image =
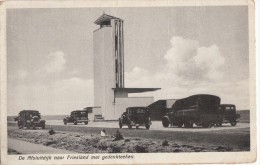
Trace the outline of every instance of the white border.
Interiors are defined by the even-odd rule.
[[[160,163],[239,163],[254,162],[256,158],[256,128],[255,119],[256,115],[255,106],[256,98],[255,85],[255,48],[254,44],[255,40],[254,27],[254,2],[251,0],[248,1],[244,0],[188,0],[184,1],[176,0],[156,0],[128,1],[110,0],[104,1],[100,0],[96,1],[92,0],[84,1],[77,1],[9,1],[1,4],[1,29],[0,33],[1,39],[0,43],[1,55],[1,152],[1,160],[3,163],[14,164],[54,164],[96,164],[113,164],[117,163],[124,164],[137,164],[151,163],[155,164]],[[23,161],[25,162],[17,161],[19,156],[8,156],[6,150],[7,146],[6,107],[6,86],[7,88],[6,79],[6,42],[5,44],[6,32],[5,26],[6,18],[6,9],[13,8],[72,8],[95,7],[144,7],[177,6],[216,6],[239,5],[249,5],[249,42],[249,46],[250,54],[249,52],[250,70],[250,114],[251,124],[250,128],[251,136],[251,152],[229,152],[217,153],[213,152],[205,153],[164,153],[132,154],[136,158],[133,160],[117,160],[97,161],[76,160],[56,161],[52,161],[48,162],[44,161]]]

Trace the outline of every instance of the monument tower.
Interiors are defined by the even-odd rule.
[[[131,106],[146,106],[153,102],[153,97],[128,97],[128,93],[137,93],[151,91],[155,91],[161,88],[125,88],[124,81],[124,41],[123,20],[119,18],[111,16],[104,13],[93,23],[99,25],[99,29],[94,31],[94,40],[93,44],[94,50],[93,49],[94,57],[94,102],[95,106],[100,106],[102,115],[106,120],[113,120],[118,119],[122,112],[125,111],[125,108]]]

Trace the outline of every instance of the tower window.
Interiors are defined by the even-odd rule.
[[[118,62],[119,61],[115,60],[115,72],[118,73]]]
[[[115,36],[115,50],[118,50],[118,38],[119,37]]]
[[[103,21],[101,25],[100,24],[101,27],[110,26],[111,25],[111,21],[109,20],[107,21]]]

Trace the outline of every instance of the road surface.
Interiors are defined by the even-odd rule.
[[[237,123],[237,125],[236,126],[232,126],[229,124],[224,124],[220,127],[205,128],[199,127],[194,126],[193,128],[184,128],[172,127],[164,128],[162,125],[161,121],[153,121],[151,126],[150,129],[151,130],[155,130],[172,131],[191,132],[203,132],[212,131],[227,130],[245,128],[249,128],[251,124],[247,123]],[[83,127],[88,127],[107,128],[119,128],[118,122],[112,121],[108,121],[110,122],[89,122],[86,126],[83,122],[82,124],[80,123],[77,125],[72,124],[74,123],[70,123],[66,126]],[[54,126],[59,125],[64,125],[62,121],[56,120],[47,120],[46,123],[46,125]],[[139,129],[145,129],[145,127],[139,127]],[[127,126],[123,126],[123,128],[128,128]],[[132,128],[135,129],[135,127]]]

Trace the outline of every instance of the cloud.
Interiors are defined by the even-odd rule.
[[[223,78],[222,66],[224,66],[225,62],[225,58],[222,56],[221,55],[219,49],[216,45],[213,45],[209,47],[199,47],[197,50],[197,54],[194,58],[197,68],[199,68],[201,72],[201,70],[206,71],[205,78],[207,78],[210,80],[218,80],[222,78]]]
[[[173,37],[171,40],[172,47],[168,50],[164,57],[165,62],[156,73],[151,73],[143,68],[139,67],[135,67],[130,71],[125,73],[127,82],[129,86],[137,85],[141,85],[141,86],[149,84],[158,85],[163,81],[167,84],[179,84],[183,86],[186,84],[197,83],[199,82],[218,81],[222,80],[223,76],[223,72],[222,67],[225,63],[225,59],[220,53],[219,49],[216,44],[208,47],[200,47],[198,41],[187,39],[180,37]]]
[[[174,36],[171,40],[172,47],[168,50],[164,58],[166,61],[166,66],[167,70],[163,70],[169,72],[185,80],[204,80],[208,81],[209,80],[213,81],[217,79],[222,78],[221,67],[224,65],[225,61],[224,57],[221,56],[219,49],[215,44],[209,47],[200,47],[198,41],[194,40],[187,39],[180,37],[176,37]]]
[[[187,39],[180,37],[173,37],[171,40],[172,47],[167,52],[164,56],[165,62],[155,73],[151,73],[147,70],[140,67],[136,67],[125,73],[126,87],[158,87],[163,88],[156,92],[150,92],[139,94],[132,94],[129,96],[154,96],[155,100],[162,99],[176,99],[185,97],[196,94],[213,94],[221,97],[223,103],[232,103],[237,105],[238,109],[249,109],[249,80],[247,79],[236,82],[229,81],[228,79],[224,79],[225,72],[222,68],[225,63],[225,59],[221,54],[217,45],[212,45],[208,47],[201,47],[198,41]]]
[[[48,56],[48,61],[45,65],[43,69],[46,73],[59,73],[64,70],[66,62],[65,58],[65,54],[61,51],[57,51],[50,53]]]

